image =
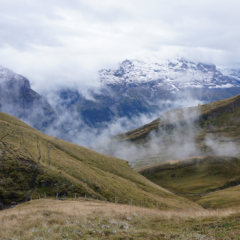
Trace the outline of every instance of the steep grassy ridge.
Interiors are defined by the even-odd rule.
[[[88,197],[94,195],[95,198],[112,200],[117,196],[119,202],[129,202],[133,197],[133,204],[139,204],[141,199],[144,203],[148,202],[150,207],[155,206],[158,201],[160,209],[167,204],[171,207],[177,207],[183,208],[191,206],[198,209],[198,205],[192,203],[187,200],[175,196],[166,190],[156,185],[131,169],[126,161],[103,155],[86,148],[82,147],[45,135],[30,127],[16,118],[0,112],[0,198],[5,204],[9,204],[13,201],[17,202],[26,200],[32,196],[34,198],[43,197],[45,192],[48,196],[63,195],[72,196],[76,193],[80,196],[88,195]]]

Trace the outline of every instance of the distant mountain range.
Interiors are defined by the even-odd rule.
[[[179,91],[186,88],[205,88],[209,89],[216,88],[227,88],[240,87],[240,71],[229,71],[228,75],[225,75],[212,64],[196,63],[181,59],[177,59],[175,60],[164,60],[160,62],[146,62],[138,60],[126,60],[120,64],[116,70],[101,70],[100,73],[102,83],[109,86],[114,86],[118,85],[131,87],[144,86],[156,91],[160,88],[173,92]]]
[[[198,100],[204,102],[210,102],[234,96],[240,93],[240,70],[221,70],[216,68],[214,64],[195,63],[182,59],[154,61],[156,60],[139,60],[126,60],[119,64],[118,68],[109,70],[103,69],[99,71],[100,79],[102,83],[102,88],[98,92],[90,91],[90,99],[85,97],[75,89],[70,88],[57,90],[53,92],[55,102],[42,96],[31,89],[29,80],[3,67],[0,67],[0,110],[13,115],[28,123],[32,126],[42,131],[46,131],[50,129],[52,134],[70,141],[73,136],[77,134],[83,129],[93,129],[96,133],[108,127],[108,124],[113,122],[120,118],[132,119],[134,117],[138,117],[143,114],[148,116],[174,108],[181,107],[181,101],[186,99],[191,105],[191,101]]]
[[[120,64],[115,70],[103,70],[99,71],[101,80],[103,84],[108,86],[115,91],[127,94],[137,93],[146,98],[151,102],[155,102],[159,100],[176,100],[189,98],[196,99],[201,101],[208,102],[219,100],[236,95],[236,94],[240,93],[240,70],[233,70],[217,69],[214,64],[195,63],[182,59],[156,61],[149,59],[143,61],[139,60],[126,60]]]

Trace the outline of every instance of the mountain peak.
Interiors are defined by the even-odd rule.
[[[99,71],[101,82],[107,85],[135,84],[133,85],[138,86],[143,84],[150,83],[152,88],[156,88],[160,87],[168,90],[175,91],[185,88],[221,88],[240,87],[240,84],[237,78],[232,75],[225,75],[219,70],[218,70],[214,64],[200,63],[202,62],[194,63],[183,58],[169,59],[163,59],[156,61],[156,59],[147,58],[143,60],[141,59],[124,60],[116,69],[104,70]]]

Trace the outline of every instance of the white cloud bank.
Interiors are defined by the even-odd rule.
[[[201,61],[214,63],[220,66],[237,67],[240,61],[240,38],[239,25],[240,17],[239,12],[240,2],[233,0],[204,0],[200,1],[180,0],[130,0],[117,0],[113,1],[107,0],[73,0],[69,1],[65,0],[0,0],[0,64],[13,70],[29,78],[34,89],[41,92],[47,88],[53,88],[57,85],[68,85],[77,82],[80,87],[88,85],[99,86],[99,81],[97,71],[103,68],[109,68],[116,66],[117,62],[143,54],[155,54],[161,58],[170,57],[177,54],[195,61]]]

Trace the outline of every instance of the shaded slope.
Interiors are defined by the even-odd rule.
[[[153,182],[172,191],[176,195],[184,197],[193,201],[206,208],[222,208],[239,206],[240,202],[240,159],[235,157],[220,156],[212,155],[204,157],[202,156],[190,158],[182,160],[177,160],[167,161],[160,164],[152,165],[153,166],[139,168],[138,171],[140,173],[148,179]]]
[[[239,207],[240,203],[240,185],[232,187],[226,189],[214,192],[206,195],[202,197],[198,200],[196,202],[203,206],[205,208],[211,208],[215,209],[218,208],[235,207]]]
[[[210,192],[233,186],[240,183],[240,160],[235,157],[220,156],[212,155],[211,156],[201,157],[196,157],[190,158],[183,160],[179,160],[169,161],[154,165],[149,167],[141,168],[137,171],[153,182],[172,191],[172,192],[180,194],[201,194],[203,195]]]
[[[43,197],[43,193],[46,192],[48,196],[55,196],[56,194],[73,196],[75,193],[82,196],[86,195],[90,197],[94,196],[95,198],[112,200],[117,196],[119,202],[129,202],[132,197],[135,204],[139,204],[139,201],[148,202],[150,206],[155,206],[157,201],[159,202],[159,207],[165,207],[165,203],[170,207],[177,207],[184,208],[190,205],[194,208],[199,207],[187,200],[175,196],[166,190],[156,185],[131,169],[126,161],[103,155],[86,148],[82,147],[45,135],[30,127],[16,118],[0,112],[0,194],[0,198],[6,205],[13,201],[22,201],[31,196],[36,199],[39,195]]]

